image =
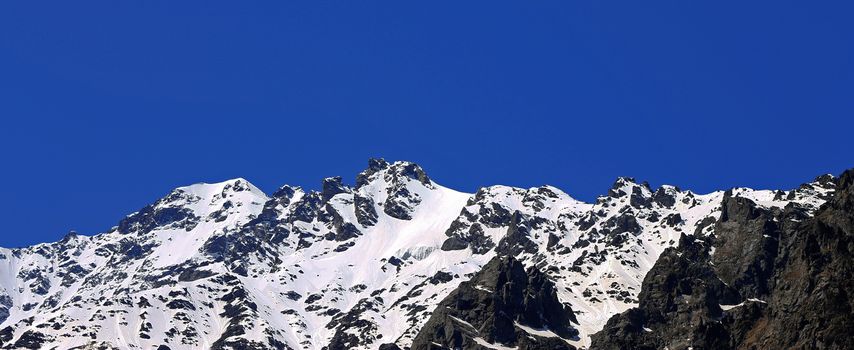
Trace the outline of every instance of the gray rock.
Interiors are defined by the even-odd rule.
[[[832,177],[820,179],[828,189],[835,188],[825,204],[810,218],[800,206],[790,204],[782,210],[761,208],[748,199],[733,197],[730,191],[722,203],[720,220],[701,223],[695,236],[682,236],[677,249],[666,249],[643,281],[639,306],[611,318],[602,331],[593,335],[591,349],[721,349],[725,348],[754,349],[851,349],[854,342],[854,298],[850,294],[854,285],[854,170],[848,170],[831,184],[826,184]],[[699,236],[703,226],[714,224],[714,235]],[[719,305],[733,305],[725,311]],[[713,245],[715,249],[714,255],[709,254]]]
[[[329,201],[333,197],[338,194],[342,193],[346,193],[351,192],[349,188],[343,184],[342,179],[339,175],[334,177],[325,178],[322,183],[322,187],[321,198],[324,203]]]
[[[571,309],[557,300],[554,284],[539,270],[532,268],[526,271],[522,263],[511,257],[496,257],[489,262],[469,281],[464,282],[440,303],[414,340],[411,349],[416,350],[434,349],[439,344],[450,349],[483,349],[474,339],[479,338],[486,342],[524,349],[575,349],[565,341],[555,338],[547,338],[529,334],[516,325],[520,324],[536,329],[548,329],[566,339],[573,339],[579,333],[571,324],[577,322]]]

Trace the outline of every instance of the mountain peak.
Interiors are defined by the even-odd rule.
[[[187,186],[178,187],[175,191],[180,191],[198,196],[204,198],[208,198],[218,194],[221,196],[226,196],[230,194],[246,191],[261,195],[265,193],[245,179],[240,177],[224,181],[215,183],[206,183],[202,182]]]
[[[254,208],[259,207],[268,200],[267,196],[258,188],[243,178],[237,178],[215,183],[199,183],[187,186],[178,187],[162,198],[123,219],[116,228],[122,233],[128,233],[133,231],[146,232],[159,227],[175,227],[180,226],[188,231],[193,229],[202,220],[215,216],[215,220],[222,220],[228,212],[243,211],[239,208]]]
[[[357,189],[368,184],[372,175],[385,169],[389,166],[388,162],[381,158],[370,158],[368,161],[368,168],[359,173],[356,178],[356,187]]]
[[[389,183],[394,183],[399,182],[404,179],[409,179],[417,181],[429,188],[433,187],[432,180],[427,176],[425,171],[417,163],[406,161],[396,161],[390,164],[385,160],[381,158],[370,158],[368,162],[368,168],[359,173],[356,179],[356,190],[369,184],[373,180],[379,178],[377,174],[383,174],[382,178]]]
[[[405,161],[397,161],[390,166],[389,170],[393,175],[402,176],[410,179],[415,180],[428,187],[432,187],[432,180],[427,175],[425,171],[416,163]]]

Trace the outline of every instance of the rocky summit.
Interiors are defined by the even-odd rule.
[[[593,203],[582,202],[554,187],[518,188],[494,185],[466,194],[439,185],[418,164],[372,159],[350,186],[341,176],[322,179],[320,192],[285,185],[268,195],[244,179],[180,187],[125,218],[107,232],[91,236],[69,233],[61,241],[15,249],[0,249],[0,349],[554,349],[854,349],[854,171],[821,176],[794,189],[774,190],[732,189],[701,194],[666,185],[656,188],[624,176]]]

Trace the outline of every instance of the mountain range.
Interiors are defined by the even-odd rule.
[[[792,190],[731,189],[701,194],[666,185],[657,188],[623,177],[593,203],[580,202],[552,185],[525,189],[493,185],[468,194],[440,186],[417,163],[372,159],[350,186],[340,176],[323,179],[320,192],[285,185],[268,195],[244,179],[181,187],[121,220],[107,232],[90,236],[69,233],[61,241],[14,249],[0,248],[0,349],[548,349],[771,349],[794,348],[839,349],[854,348],[854,260],[854,169],[837,176],[823,175]]]

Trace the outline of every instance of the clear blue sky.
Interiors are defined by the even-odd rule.
[[[854,9],[851,1],[613,2],[609,1],[461,2],[317,2],[125,1],[57,2],[3,1],[0,5],[0,146],[1,157],[0,246],[12,247],[57,240],[72,228],[87,235],[105,231],[125,216],[181,185],[243,176],[269,193],[285,183],[316,189],[324,176],[343,175],[350,183],[371,156],[418,161],[437,182],[467,192],[492,183],[519,186],[556,185],[579,199],[590,200],[606,192],[616,176],[628,175],[657,184],[670,183],[702,192],[739,185],[764,188],[791,188],[819,174],[853,168],[854,96]]]

